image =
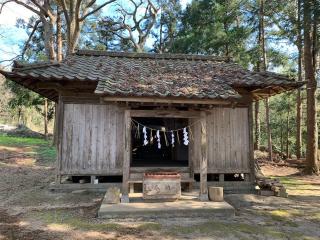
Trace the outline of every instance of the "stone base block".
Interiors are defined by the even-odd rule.
[[[145,173],[143,183],[143,198],[149,200],[155,200],[159,199],[172,201],[173,200],[179,199],[181,196],[181,178],[179,174],[175,173],[167,173],[163,172],[163,173],[159,172],[161,173]]]
[[[222,202],[224,200],[223,193],[223,187],[209,187],[209,199],[212,201],[218,202]]]
[[[274,191],[268,190],[259,190],[259,195],[264,196],[274,196],[275,195]]]
[[[116,187],[109,187],[107,190],[107,191],[103,200],[103,203],[110,204],[116,204],[120,203],[120,189]]]

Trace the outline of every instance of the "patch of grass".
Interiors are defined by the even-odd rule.
[[[22,137],[18,137],[8,136],[4,134],[0,134],[0,145],[7,146],[19,146],[24,147],[28,146],[47,145],[48,143],[49,142],[44,139],[38,138]]]
[[[302,238],[300,239],[305,240],[319,240],[319,238],[317,237],[306,236],[302,236]]]
[[[261,239],[261,235],[266,239],[291,239],[296,240],[300,239],[313,240],[312,236],[309,236],[300,232],[289,230],[285,231],[281,228],[275,227],[275,222],[271,225],[267,226],[263,226],[247,223],[223,222],[217,221],[217,220],[189,226],[179,226],[175,225],[164,228],[161,224],[149,222],[141,224],[135,227],[114,223],[106,223],[73,215],[72,213],[65,210],[59,210],[55,211],[49,211],[29,213],[28,217],[45,223],[48,227],[68,229],[80,229],[86,231],[115,232],[132,235],[143,232],[152,231],[158,232],[163,236],[168,235],[174,237],[192,236],[193,238],[197,238],[197,236],[218,237],[225,238],[230,237],[238,239]],[[274,212],[274,215],[279,216],[288,217],[287,213],[283,211]]]
[[[192,234],[196,234],[209,236],[226,237],[235,237],[238,239],[261,239],[258,237],[263,235],[266,239],[288,239],[289,236],[291,240],[292,239],[302,239],[300,233],[294,232],[290,232],[290,233],[274,228],[274,224],[271,226],[259,226],[250,224],[242,223],[237,223],[221,222],[214,221],[208,222],[202,224],[185,227],[186,226],[175,226],[168,229],[167,232],[168,234],[176,236],[182,234],[187,235]]]
[[[204,223],[190,226],[177,226],[169,227],[166,231],[167,234],[175,236],[180,235],[198,234],[204,235],[225,236],[229,236],[233,234],[230,230],[229,232],[229,228],[226,224],[218,222],[208,222]]]
[[[161,224],[157,223],[144,223],[140,225],[137,228],[141,230],[148,231],[148,230],[151,231],[158,231],[162,229],[162,228]]]
[[[39,146],[37,151],[38,157],[39,158],[43,160],[48,161],[50,162],[55,160],[56,158],[57,151],[56,150],[54,147],[47,145],[43,145]]]
[[[302,214],[299,210],[293,209],[277,209],[279,210],[265,211],[260,211],[256,213],[259,214],[263,216],[271,217],[272,221],[281,222],[286,225],[289,226],[294,227],[298,227],[298,224],[291,219],[294,219],[298,216],[303,216],[303,212]]]
[[[307,191],[317,191],[318,195],[320,191],[320,187],[319,185],[315,185],[300,179],[298,179],[295,177],[282,176],[280,177],[272,177],[274,178],[278,178],[283,185],[284,183],[284,185],[288,191],[289,195],[294,196],[305,195],[307,194],[308,196],[309,192]]]
[[[54,211],[50,211],[34,212],[28,215],[28,217],[29,217],[41,220],[43,222],[48,225],[56,224],[63,225],[72,229],[94,230],[97,231],[114,231],[119,230],[123,227],[119,224],[111,223],[100,223],[90,222],[83,218],[76,216],[75,216],[68,212],[63,210],[58,210]]]
[[[310,217],[307,218],[309,219],[313,222],[318,223],[320,224],[320,212],[314,212],[316,213],[312,213],[311,212]]]
[[[39,220],[43,222],[48,226],[62,226],[67,229],[78,229],[91,231],[108,232],[134,233],[138,233],[142,231],[161,231],[161,225],[157,223],[143,223],[135,227],[128,227],[120,224],[114,223],[106,223],[102,222],[92,221],[92,219],[88,219],[77,216],[72,215],[71,213],[64,210],[59,210],[55,211],[50,211],[34,212],[28,215],[28,217]]]
[[[30,156],[36,158],[39,163],[44,164],[50,163],[55,161],[56,157],[56,151],[55,147],[53,147],[51,142],[44,139],[39,138],[21,137],[16,137],[0,134],[0,146],[10,147],[23,148],[25,148],[21,151],[23,151]]]
[[[270,212],[271,218],[276,221],[282,221],[286,220],[292,216],[292,214],[287,210],[274,210]]]

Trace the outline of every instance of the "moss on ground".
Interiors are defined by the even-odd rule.
[[[76,216],[70,212],[63,210],[57,210],[55,211],[50,211],[34,212],[27,215],[27,217],[39,220],[43,222],[49,226],[58,225],[68,229],[88,230],[92,231],[107,232],[134,233],[143,231],[147,232],[148,231],[161,231],[161,224],[157,223],[143,223],[139,224],[135,227],[128,227],[122,224],[105,222],[96,220],[92,221],[92,218],[87,218]]]
[[[259,226],[250,224],[242,223],[233,223],[225,222],[212,221],[201,224],[190,226],[175,226],[170,228],[166,230],[166,233],[175,236],[192,234],[196,234],[208,236],[225,237],[234,237],[238,239],[248,239],[249,235],[251,239],[261,239],[261,236],[263,236],[267,239],[303,239],[302,233],[294,232],[284,232],[283,230],[275,228],[274,226]]]

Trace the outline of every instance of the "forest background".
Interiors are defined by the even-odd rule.
[[[17,19],[15,28],[27,35],[26,39],[15,43],[15,35],[9,34],[6,24],[0,23],[0,63],[2,68],[10,69],[14,60],[27,62],[44,61],[62,61],[65,56],[79,49],[169,53],[208,54],[228,57],[245,68],[254,71],[271,71],[287,75],[298,81],[305,81],[306,85],[300,89],[254,102],[254,134],[255,149],[265,150],[269,152],[269,159],[273,161],[276,155],[282,158],[306,158],[307,166],[305,171],[310,174],[319,172],[318,149],[317,84],[319,80],[320,50],[320,0],[196,0],[190,1],[166,0],[0,0],[0,16],[8,13],[8,7],[18,6],[31,13],[29,19]],[[0,76],[0,124],[20,124],[48,135],[54,131],[54,103]],[[8,41],[19,46],[14,53],[8,48]]]

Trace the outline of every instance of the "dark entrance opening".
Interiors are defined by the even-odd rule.
[[[146,118],[138,117],[133,119],[135,123],[132,128],[131,136],[132,142],[132,150],[131,167],[176,167],[180,166],[184,167],[188,167],[188,146],[183,144],[183,132],[181,131],[174,132],[174,138],[175,142],[173,147],[171,143],[172,138],[171,136],[171,132],[163,132],[182,128],[188,126],[188,119],[184,118],[154,118],[150,117]],[[142,131],[143,127],[140,124],[138,129],[137,122],[147,127],[147,137],[148,143],[145,147],[143,144],[144,140],[144,135]],[[149,128],[160,130],[160,140],[161,148],[158,148],[158,145],[155,130],[150,130]]]

